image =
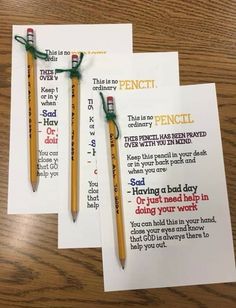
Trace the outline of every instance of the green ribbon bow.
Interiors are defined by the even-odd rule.
[[[35,59],[39,58],[44,60],[48,60],[48,54],[46,53],[41,52],[36,49],[33,45],[29,44],[27,40],[23,37],[16,35],[14,36],[16,37],[14,37],[16,41],[17,41],[25,46],[26,51],[31,53]]]
[[[56,69],[55,71],[56,73],[69,72],[70,74],[70,78],[77,77],[79,79],[81,78],[81,74],[79,70],[78,71],[80,64],[81,66],[82,59],[83,61],[84,54],[82,53],[80,53],[80,58],[78,64],[74,67],[70,69]]]

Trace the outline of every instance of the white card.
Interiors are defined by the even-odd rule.
[[[27,26],[13,26],[12,57],[12,80],[11,103],[11,123],[10,146],[9,175],[8,213],[13,214],[19,213],[23,214],[30,213],[57,213],[61,202],[58,198],[58,191],[64,189],[66,179],[61,177],[61,166],[59,158],[58,145],[62,131],[58,119],[58,107],[64,104],[68,104],[68,87],[64,90],[69,78],[64,74],[55,74],[55,68],[71,68],[71,53],[78,53],[82,51],[86,54],[97,54],[102,55],[112,52],[128,53],[132,52],[132,24],[108,24],[104,25],[31,25],[35,33],[36,47],[43,52],[47,51],[50,57],[50,61],[37,60],[37,94],[38,102],[39,157],[38,170],[40,174],[37,192],[33,192],[29,178],[29,156],[28,133],[27,66],[27,56],[24,46],[14,39],[15,34],[26,38]]]
[[[99,212],[99,196],[97,182],[96,147],[96,143],[100,141],[100,134],[97,141],[94,126],[94,106],[93,98],[100,91],[107,93],[128,92],[137,87],[149,89],[163,86],[179,84],[178,52],[168,52],[166,53],[140,53],[129,55],[109,55],[105,57],[85,57],[82,64],[81,96],[80,97],[81,102],[80,129],[81,134],[80,139],[80,181],[78,191],[80,192],[80,196],[78,204],[79,210],[77,221],[73,224],[70,208],[70,106],[66,104],[61,105],[60,113],[62,118],[63,126],[63,134],[61,138],[60,160],[63,164],[62,169],[64,173],[63,178],[68,179],[65,183],[64,189],[60,193],[60,199],[64,200],[58,216],[58,248],[65,248],[94,247],[101,247]]]
[[[148,91],[118,92],[114,95],[117,119],[122,137],[118,140],[123,209],[126,255],[125,268],[122,270],[118,255],[117,230],[115,218],[108,125],[104,118],[104,113],[98,96],[94,104],[99,107],[95,109],[96,132],[99,142],[97,146],[97,159],[101,222],[104,279],[105,291],[123,290],[214,283],[235,281],[236,276],[231,227],[224,168],[216,95],[214,83],[165,89],[163,88]]]

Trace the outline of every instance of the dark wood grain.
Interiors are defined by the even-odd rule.
[[[7,215],[8,149],[9,151],[11,64],[11,25],[16,24],[120,23],[133,22],[134,52],[161,51],[179,51],[181,84],[216,82],[228,189],[234,241],[236,237],[236,191],[235,187],[236,171],[235,165],[236,97],[236,0],[228,0],[148,1],[139,0],[104,1],[70,1],[0,0],[0,7],[0,170],[1,174],[0,191],[1,204],[0,211],[0,307],[61,307],[178,307],[184,308],[195,307],[236,307],[236,284],[219,284],[119,292],[103,293],[101,249],[57,250],[57,215],[20,216]]]

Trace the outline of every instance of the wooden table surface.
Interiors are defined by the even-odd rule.
[[[202,307],[236,307],[236,284],[231,283],[119,292],[104,293],[101,249],[83,249],[57,250],[57,215],[7,215],[8,159],[10,120],[11,54],[11,28],[13,24],[52,24],[119,23],[133,23],[134,52],[163,51],[179,51],[181,84],[190,84],[215,82],[217,86],[218,101],[227,181],[234,241],[236,238],[236,218],[235,155],[236,145],[234,135],[236,127],[236,0],[227,0],[145,1],[141,0],[101,1],[73,1],[0,0],[0,134],[1,138],[0,155],[0,195],[1,199],[0,216],[0,307],[123,307]]]

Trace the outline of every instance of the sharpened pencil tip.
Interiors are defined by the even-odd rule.
[[[76,222],[77,218],[78,212],[72,212],[72,217],[74,224]]]
[[[36,192],[37,191],[38,183],[32,183],[32,188],[33,192]]]
[[[125,259],[120,259],[121,266],[124,271],[125,265]]]

